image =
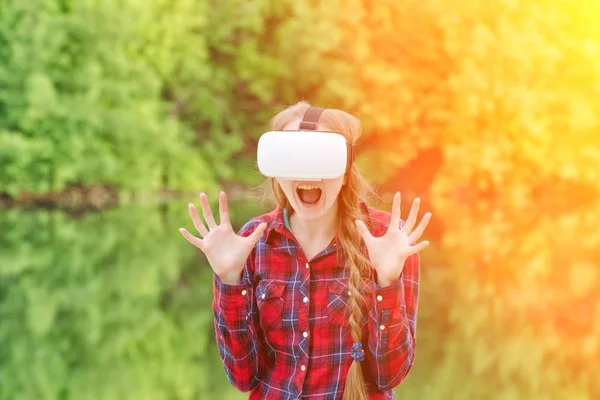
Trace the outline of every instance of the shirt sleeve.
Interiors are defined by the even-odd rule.
[[[258,378],[263,374],[266,364],[264,346],[264,339],[258,325],[258,317],[253,287],[251,278],[254,270],[254,249],[245,263],[240,284],[236,285],[225,284],[213,273],[213,289],[214,293],[213,308],[215,333],[220,355],[229,381],[240,391],[246,392],[252,389],[258,382]],[[239,234],[243,236],[248,236],[258,224],[254,224],[250,227],[248,222],[242,229]]]
[[[419,280],[419,254],[414,254],[406,260],[400,279],[389,286],[380,287],[373,278],[374,293],[373,302],[368,321],[368,351],[366,351],[366,358],[379,390],[384,391],[394,388],[402,382],[412,367],[414,361],[416,345],[416,320],[418,304]]]

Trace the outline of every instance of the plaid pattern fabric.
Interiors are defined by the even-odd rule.
[[[281,206],[270,212],[253,219],[242,227],[239,234],[247,236],[262,222],[268,222],[266,232],[253,249],[244,266],[242,282],[238,285],[223,284],[215,274],[213,308],[216,339],[228,378],[233,385],[243,392],[250,391],[249,399],[341,399],[346,375],[353,360],[350,354],[353,342],[348,325],[347,307],[348,299],[348,277],[342,262],[336,261],[337,237],[322,251],[311,260],[306,259],[293,235],[285,226]],[[416,323],[419,283],[419,254],[408,257],[400,281],[385,287],[378,287],[375,274],[365,279],[360,290],[367,295],[368,303],[364,309],[362,344],[366,354],[365,360],[361,362],[370,399],[394,399],[393,388],[401,383],[413,365],[416,343]],[[391,214],[360,204],[373,218],[372,234],[382,236],[388,228]]]

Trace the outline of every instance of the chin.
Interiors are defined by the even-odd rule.
[[[305,207],[303,204],[293,204],[294,211],[298,214],[298,216],[305,220],[317,220],[321,218],[330,210],[332,205],[327,205],[318,207],[310,208]]]

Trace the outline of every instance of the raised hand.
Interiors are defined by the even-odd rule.
[[[216,224],[205,193],[199,194],[204,218],[208,226],[208,230],[201,220],[195,207],[191,202],[189,206],[189,212],[195,227],[202,239],[192,235],[184,228],[178,229],[190,243],[204,252],[214,272],[226,284],[240,284],[241,274],[246,260],[255,245],[263,234],[267,224],[262,222],[248,237],[243,237],[236,234],[231,226],[226,195],[224,192],[220,192],[219,199],[220,225]]]
[[[416,243],[423,233],[431,218],[431,212],[426,213],[417,227],[413,230],[417,217],[420,202],[419,198],[415,199],[412,205],[411,210],[404,226],[400,229],[400,194],[398,191],[394,196],[390,223],[387,232],[381,237],[372,236],[364,222],[359,220],[355,221],[358,230],[366,245],[373,268],[377,271],[378,283],[382,286],[386,286],[398,280],[402,272],[404,264],[408,257],[424,249],[429,244],[428,240]]]

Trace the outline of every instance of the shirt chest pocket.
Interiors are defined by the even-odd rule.
[[[327,307],[328,313],[328,322],[332,324],[346,326],[348,325],[347,317],[349,312],[348,309],[349,290],[347,284],[337,280],[328,284],[328,303]]]
[[[256,300],[260,319],[260,323],[263,330],[271,330],[280,329],[282,326],[282,322],[285,309],[284,304],[284,299],[286,287],[286,282],[273,280],[260,280],[256,287]]]
[[[348,320],[350,315],[349,306],[349,300],[350,296],[347,281],[336,280],[329,283],[327,295],[328,303],[327,307],[328,313],[328,322],[335,325],[348,326]],[[363,282],[360,290],[364,300],[367,300],[369,291],[367,283]],[[363,316],[361,323],[364,325],[367,321],[366,315],[368,310],[365,303],[363,302],[362,310]]]

